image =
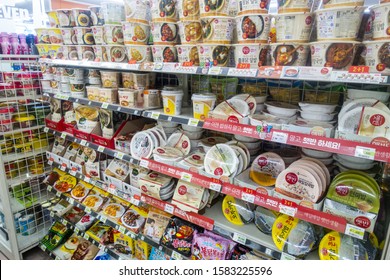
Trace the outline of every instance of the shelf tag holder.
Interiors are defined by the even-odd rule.
[[[347,224],[346,226],[345,233],[346,234],[353,237],[363,240],[364,240],[365,231],[364,229],[351,224]]]
[[[241,244],[245,245],[246,243],[247,238],[244,236],[236,232],[234,232],[233,236],[233,240]]]

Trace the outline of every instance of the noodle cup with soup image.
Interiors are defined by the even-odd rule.
[[[153,61],[156,62],[177,62],[177,51],[175,46],[167,45],[155,45],[153,46],[152,47],[152,51]]]
[[[250,68],[256,68],[267,65],[267,58],[269,51],[269,45],[263,44],[235,44],[234,47],[234,53],[235,67],[238,67],[239,64],[250,64]]]
[[[150,33],[150,28],[149,24],[140,23],[134,22],[125,22],[122,24],[122,28],[124,37],[124,42],[126,45],[129,44],[137,44],[146,45],[148,41]]]
[[[237,0],[237,15],[254,14],[267,14],[271,1],[272,0]]]
[[[309,42],[313,21],[314,23],[314,15],[310,13],[289,13],[285,14],[279,14],[275,16],[276,36],[277,42]]]
[[[137,45],[126,45],[127,56],[129,61],[135,61],[136,63],[151,62],[152,62],[152,53],[151,46]]]
[[[371,41],[363,42],[365,49],[362,54],[363,60],[364,58],[365,65],[370,67],[370,73],[373,72],[373,73],[378,72],[385,75],[390,75],[390,41],[386,40],[381,41]]]
[[[148,13],[150,9],[150,5],[149,1],[145,0],[124,0],[124,4],[126,21],[129,22],[140,22],[146,24],[148,24],[150,19]]]
[[[306,66],[308,56],[310,51],[309,44],[301,43],[277,43],[273,44],[270,44],[271,48],[271,52],[272,66]]]
[[[200,65],[209,66],[220,66],[224,67],[228,65],[231,48],[231,45],[225,44],[201,44],[203,45],[198,45],[198,51],[199,55]]]
[[[190,62],[192,66],[198,66],[200,65],[199,56],[197,45],[177,45],[176,48],[177,49],[178,61],[181,63],[186,63]]]
[[[178,23],[180,39],[182,44],[188,44],[201,43],[202,41],[202,27],[201,22],[196,20],[192,21],[186,20],[187,21],[182,21]]]
[[[124,43],[124,37],[122,27],[121,25],[112,25],[114,24],[109,25],[105,24],[104,27],[103,39],[106,44],[119,44],[123,45]]]
[[[151,33],[153,38],[153,42],[156,46],[156,44],[169,45],[169,44],[173,45],[177,44],[179,40],[178,31],[178,27],[175,23],[171,23],[153,22],[151,25]]]
[[[249,15],[237,16],[235,20],[236,20],[237,32],[237,37],[238,43],[267,43],[269,35],[271,18],[269,15]]]
[[[177,12],[179,16],[180,21],[191,20],[198,20],[200,11],[199,2],[198,0],[177,0],[176,3]]]
[[[203,42],[209,44],[229,44],[232,42],[233,38],[234,25],[234,21],[232,17],[202,17],[201,21],[203,32]]]
[[[154,22],[173,22],[173,23],[178,21],[178,14],[176,10],[176,1],[174,0],[150,0],[150,8],[152,20]]]

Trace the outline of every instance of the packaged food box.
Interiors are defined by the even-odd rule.
[[[137,239],[135,242],[135,257],[139,260],[148,260],[152,247],[152,246],[145,242],[140,239]]]
[[[67,168],[70,168],[71,166],[70,162],[74,161],[75,156],[76,156],[78,151],[80,147],[80,145],[76,143],[72,142],[66,148],[65,152],[61,158],[59,158],[59,163],[63,166]]]
[[[108,183],[109,185],[113,185],[117,188],[121,188],[123,182],[129,182],[129,178],[130,168],[129,163],[121,160],[115,159],[108,165],[108,166],[106,170],[104,172],[104,178],[103,176],[104,181]]]
[[[255,183],[250,177],[251,168],[249,168],[234,178],[234,184],[244,188],[252,189],[261,194],[264,194],[269,196],[273,196],[274,191],[274,187],[272,186],[262,186],[258,184]]]
[[[81,203],[86,207],[91,208],[93,211],[97,213],[101,211],[109,199],[109,193],[97,187],[94,187],[84,199]]]
[[[291,122],[287,124],[282,124],[282,130],[300,133],[325,137],[332,138],[334,137],[335,129],[333,125],[326,123],[300,120],[296,120]]]
[[[166,227],[168,225],[171,215],[165,212],[155,208],[151,208],[149,211],[147,219],[144,228],[143,234],[147,237],[158,243],[160,242],[161,237],[162,237]]]
[[[189,211],[197,213],[206,206],[209,195],[208,190],[201,186],[196,185],[180,180],[179,180],[176,187],[171,203],[175,205],[179,208],[185,211]]]
[[[79,220],[80,221],[83,216],[84,216],[85,212],[81,209],[75,206],[72,207],[72,208],[65,213],[62,217],[63,218],[72,224],[76,224]]]
[[[84,181],[80,180],[73,189],[72,189],[70,193],[71,197],[77,201],[82,201],[89,193],[94,187],[94,186]]]
[[[85,214],[79,221],[76,225],[76,227],[82,231],[85,231],[94,223],[95,219],[91,214]]]
[[[61,199],[59,202],[49,209],[53,212],[53,213],[60,217],[70,210],[73,206],[73,205],[69,203],[69,202],[64,199]]]
[[[71,260],[93,260],[97,253],[98,253],[99,249],[96,245],[93,244],[89,241],[84,239],[78,244],[71,258]]]
[[[67,240],[67,239],[72,233],[72,231],[62,224],[56,221],[51,227],[48,232],[48,234],[44,236],[40,243],[44,245],[49,251],[52,251],[60,245]]]
[[[109,219],[115,222],[117,222],[122,216],[126,211],[130,205],[131,204],[127,201],[118,197],[114,196],[111,193],[109,196],[109,200],[104,206],[101,212],[101,215],[103,215]]]
[[[148,209],[144,207],[138,207],[134,205],[132,205],[119,220],[119,224],[124,226],[130,230],[136,233],[138,233],[144,225],[148,215]]]
[[[166,200],[173,196],[174,189],[175,183],[172,177],[159,173],[153,171],[140,177],[139,182],[141,192],[149,196],[156,198],[160,200]]]
[[[73,233],[63,245],[56,248],[53,252],[54,253],[56,257],[60,258],[62,260],[68,260],[70,259],[80,243],[81,242],[85,239],[75,233]]]
[[[170,260],[171,258],[171,257],[158,249],[154,247],[153,246],[150,254],[149,259],[150,260]]]
[[[131,259],[135,252],[134,245],[134,240],[130,237],[118,231],[114,231],[114,244],[113,249],[115,253],[119,255],[122,259]]]
[[[114,241],[114,235],[115,229],[109,226],[98,220],[94,225],[90,227],[90,228],[86,233],[92,238],[96,241],[104,245],[112,244]]]
[[[130,153],[131,141],[132,136],[138,131],[142,130],[143,127],[147,121],[146,119],[137,119],[139,120],[134,120],[126,122],[126,123],[121,129],[118,134],[114,137],[115,145],[115,149],[121,151],[125,153]]]

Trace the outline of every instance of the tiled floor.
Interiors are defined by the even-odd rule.
[[[44,252],[38,247],[35,247],[30,250],[23,253],[23,259],[26,260],[51,260],[50,256]],[[0,260],[7,260],[7,257],[5,256],[0,252]]]

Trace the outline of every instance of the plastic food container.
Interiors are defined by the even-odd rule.
[[[235,19],[236,22],[237,36],[238,43],[267,43],[269,35],[271,18],[270,15],[262,15],[247,15],[237,16]]]
[[[100,73],[98,70],[93,70],[91,69],[87,71],[87,83],[95,85],[99,85],[101,84],[101,80]]]
[[[95,61],[103,61],[107,62],[108,60],[108,56],[106,50],[106,46],[100,45],[95,45],[94,44],[93,49],[95,56]]]
[[[122,3],[114,2],[104,2],[102,3],[101,4],[101,11],[103,15],[104,23],[107,24],[121,24],[121,22],[125,20],[125,15],[124,6]]]
[[[137,63],[148,62],[152,62],[152,55],[151,46],[137,45],[126,45],[127,56],[129,60],[130,61],[134,61]]]
[[[323,10],[319,10],[315,12],[317,20],[317,40],[356,40],[358,34],[362,19],[365,7],[338,7],[336,8],[327,9]]]
[[[48,34],[50,43],[53,44],[62,44],[63,42],[62,34],[61,33],[61,29],[57,28],[50,28],[48,29],[47,30]]]
[[[185,63],[192,62],[190,63],[194,66],[199,66],[199,58],[198,49],[196,45],[178,45],[177,47],[176,45],[178,60],[181,63]]]
[[[118,90],[115,88],[100,88],[99,91],[99,97],[98,101],[100,102],[104,102],[113,103],[113,104],[117,103],[118,95]]]
[[[120,72],[106,71],[100,71],[102,82],[102,86],[106,88],[118,88],[120,85]]]
[[[338,7],[336,6],[346,7],[348,6],[353,7],[362,6],[364,3],[364,1],[360,0],[326,0],[328,1],[323,1],[324,8],[328,9],[329,8]]]
[[[213,43],[230,44],[233,39],[234,19],[230,17],[217,17],[203,17],[201,20],[203,31],[203,43]]]
[[[100,88],[96,86],[86,86],[87,98],[90,100],[94,101],[98,101],[100,96]]]
[[[210,16],[228,16],[229,14],[229,10],[230,0],[219,1],[203,0],[199,0],[200,11],[200,15],[201,17]]]
[[[70,83],[70,92],[72,97],[84,97],[85,95],[85,84],[83,83]]]
[[[210,66],[226,66],[228,65],[230,53],[231,45],[225,44],[203,44],[198,46],[198,50],[200,63],[201,65]]]
[[[180,40],[182,44],[192,44],[201,43],[202,41],[202,26],[200,21],[199,20],[195,20],[189,21],[191,20],[185,20],[187,21],[182,21],[177,24],[179,28],[179,30]]]
[[[170,91],[162,90],[161,94],[163,101],[164,113],[168,115],[180,115],[181,113],[182,102],[183,96],[183,91]]]
[[[176,46],[166,45],[155,45],[152,47],[152,51],[153,61],[156,62],[177,62],[177,51],[175,47]]]
[[[76,37],[77,37],[77,41],[79,45],[94,45],[95,43],[93,35],[92,30],[91,28],[77,27],[78,28],[74,28]]]
[[[56,11],[59,24],[60,27],[73,27],[75,26],[75,22],[72,10],[68,9],[60,9]]]
[[[323,113],[307,111],[300,111],[300,113],[301,117],[307,120],[311,121],[315,121],[328,122],[333,120],[336,114],[337,113]]]
[[[267,56],[269,52],[269,45],[258,44],[256,43],[254,44],[238,44],[234,45],[234,55],[235,65],[237,68],[239,64],[250,64],[250,68],[256,68],[267,65]]]
[[[148,89],[150,90],[145,90],[142,92],[138,94],[137,103],[137,107],[142,108],[160,108],[162,107],[161,102],[161,95],[160,90],[154,90]]]
[[[390,3],[386,4],[384,4],[372,6],[371,9],[372,13],[374,13],[374,18],[372,23],[373,37],[374,40],[389,40],[390,36],[390,24],[389,19]]]
[[[150,74],[148,73],[132,73],[133,76],[134,86],[135,89],[145,89],[149,88],[150,82]]]
[[[237,11],[238,15],[251,14],[267,14],[268,10],[271,0],[237,0]]]
[[[267,108],[268,112],[276,116],[288,118],[293,117],[297,112],[299,108],[297,106],[286,103],[273,101],[268,101],[270,102],[266,102],[265,104]]]
[[[153,44],[156,45],[156,44],[171,45],[177,44],[179,41],[178,26],[174,23],[158,22],[154,22],[152,23],[151,24],[151,32],[153,39]]]
[[[103,44],[104,28],[103,26],[93,26],[92,28],[91,26],[93,36],[95,43],[95,44],[99,45]]]
[[[56,11],[50,11],[48,12],[47,13],[50,27],[51,27],[55,28],[59,26],[59,22],[58,20]]]
[[[148,23],[150,19],[149,8],[150,10],[150,5],[149,1],[145,0],[123,0],[124,4],[126,21],[129,22],[141,22],[147,24],[149,24]]]
[[[93,61],[95,60],[95,56],[93,51],[93,47],[89,45],[79,45],[75,47],[77,47],[77,51],[78,57],[80,60],[84,60]]]
[[[119,103],[121,106],[128,107],[133,107],[133,109],[136,105],[137,98],[138,94],[138,90],[125,88],[123,89],[119,89],[118,94]]]
[[[37,32],[38,42],[38,44],[50,44],[49,29],[47,28],[38,28],[34,30]]]
[[[385,75],[390,75],[390,44],[389,40],[368,41],[364,42],[365,49],[362,54],[366,65],[370,67],[370,73],[378,72]]]
[[[91,15],[91,11],[88,9],[80,9],[74,8],[76,9],[72,9],[74,19],[75,19],[76,26],[83,27],[88,27],[92,25]]]
[[[355,56],[356,50],[356,46],[360,43],[353,41],[342,41],[344,42],[336,41],[320,41],[316,42],[310,43],[311,53],[311,63],[313,67],[332,67],[338,70],[348,70],[352,64]]]
[[[118,44],[123,45],[124,43],[124,39],[122,27],[121,25],[107,24],[104,25],[103,34],[103,39],[106,44]]]
[[[35,125],[35,117],[34,115],[31,115],[27,116],[21,116],[15,117],[15,121],[14,126],[16,128],[27,128]]]
[[[104,23],[103,12],[101,6],[90,6],[88,7],[91,12],[91,17],[92,25],[95,26],[100,26],[104,25]]]
[[[72,28],[60,28],[61,34],[63,39],[63,43],[66,45],[77,45],[77,38],[75,34],[75,30]]]
[[[127,61],[126,49],[125,46],[121,45],[106,45],[105,47],[104,45],[105,51],[106,56],[107,54],[107,61],[112,62],[123,62]]]
[[[311,9],[313,4],[313,0],[295,0],[293,1],[277,1],[278,7],[278,12],[279,14],[286,13],[305,12],[310,12]]]
[[[84,83],[84,69],[68,68],[67,69],[67,73],[69,80],[69,82],[74,83]]]
[[[151,17],[153,22],[177,22],[178,18],[178,14],[176,8],[176,1],[172,0],[150,0],[150,7]]]
[[[191,98],[193,105],[193,115],[195,119],[204,120],[208,118],[209,112],[210,111],[214,109],[216,100],[216,96],[213,94],[193,94]]]
[[[148,41],[150,33],[150,28],[149,24],[142,23],[138,22],[124,22],[122,25],[123,32],[124,38],[124,43],[127,44],[137,44],[146,45]],[[143,2],[141,1],[136,1],[139,2]]]
[[[63,46],[64,58],[67,60],[78,60],[78,52],[77,47],[79,46]]]
[[[66,94],[70,93],[70,87],[69,83],[65,82],[66,83],[61,82],[60,86],[61,92]]]
[[[306,66],[307,59],[309,52],[309,44],[301,43],[277,43],[275,44],[271,44],[271,54],[272,66]]]
[[[277,42],[309,42],[311,32],[311,28],[314,18],[312,13],[289,13],[285,14],[280,14],[275,16],[276,36]]]
[[[16,110],[12,107],[0,107],[0,121],[8,120],[12,119],[12,113]]]
[[[177,11],[180,21],[189,20],[195,20],[199,19],[199,15],[200,9],[198,0],[179,0],[177,1],[176,2],[176,7]]]

